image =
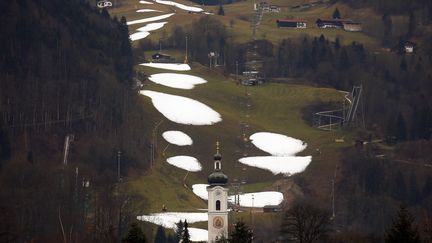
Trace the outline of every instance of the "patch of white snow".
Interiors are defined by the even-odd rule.
[[[240,195],[240,206],[245,207],[254,207],[261,208],[267,205],[276,206],[280,204],[283,200],[283,194],[279,192],[271,191],[264,191],[266,192],[261,192],[247,193]],[[208,200],[208,193],[206,189],[207,184],[196,184],[192,186],[193,193],[204,200]],[[232,202],[234,201],[234,196],[230,196],[228,200]]]
[[[165,131],[162,135],[165,140],[170,143],[175,145],[182,146],[192,145],[193,142],[191,138],[186,134],[180,131]]]
[[[191,70],[190,66],[188,64],[174,63],[143,63],[139,65],[155,68],[172,70],[177,71],[187,71]]]
[[[287,157],[279,156],[258,156],[254,157],[248,157],[239,159],[239,162],[247,165],[271,171],[274,175],[281,173],[287,175],[292,175],[298,173],[303,172],[310,163],[312,159],[312,156],[285,156]]]
[[[149,9],[138,9],[140,10],[135,11],[139,13],[148,12],[163,12],[159,10]]]
[[[208,184],[193,184],[192,187],[193,193],[199,197],[204,200],[208,200],[208,193],[206,187],[207,189]]]
[[[192,99],[180,96],[167,94],[159,92],[144,90],[139,92],[141,94],[150,97],[155,108],[161,113],[168,119],[172,121],[180,124],[191,125],[211,125],[215,123],[220,122],[222,119],[219,113],[215,111],[206,105],[202,103]]]
[[[168,18],[175,14],[176,13],[169,13],[171,14],[166,14],[158,16],[152,17],[130,21],[127,22],[127,25],[131,25],[136,24],[150,22],[156,21]]]
[[[190,239],[191,241],[196,242],[207,242],[208,240],[208,231],[203,229],[195,228],[187,228],[189,229]]]
[[[139,3],[144,4],[154,4],[152,2],[144,1],[145,0],[140,0]]]
[[[265,206],[276,206],[280,204],[283,200],[283,194],[279,192],[271,191],[267,191],[265,192],[260,192],[248,193],[240,195],[240,206],[245,207],[253,207],[262,208]],[[234,196],[231,196],[229,200],[234,201]]]
[[[150,34],[149,32],[145,32],[139,31],[141,32],[137,32],[130,35],[131,42],[132,41],[133,41],[145,38]]]
[[[267,132],[259,132],[249,136],[253,144],[258,148],[275,156],[292,156],[299,152],[303,151],[307,146],[307,144],[300,140],[280,134]]]
[[[174,6],[183,10],[189,11],[192,12],[202,12],[203,10],[202,8],[189,6],[182,4],[171,1],[163,0],[153,0],[156,2],[160,4],[161,4],[167,5]]]
[[[153,31],[161,28],[167,23],[169,22],[158,22],[156,23],[150,23],[142,27],[137,29],[137,31],[141,31],[146,32]]]
[[[194,88],[194,86],[198,84],[202,84],[207,82],[206,80],[196,76],[184,74],[168,73],[161,73],[157,74],[154,74],[149,77],[149,81],[150,80],[155,83],[174,88],[185,89],[190,89]]]
[[[205,221],[208,221],[208,218],[207,213],[194,213],[174,212],[168,212],[164,213],[153,213],[149,215],[137,216],[138,221],[139,220],[148,222],[163,226],[163,227],[173,229],[176,227],[176,223],[178,223],[181,219],[182,221],[186,220],[189,223],[193,223]]]
[[[192,172],[196,172],[201,170],[202,168],[201,164],[199,162],[196,158],[189,156],[185,156],[181,155],[183,156],[177,156],[168,158],[167,161],[170,164],[179,168]]]

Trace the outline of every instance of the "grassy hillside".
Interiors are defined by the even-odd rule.
[[[240,139],[240,122],[243,111],[245,87],[237,85],[234,81],[216,72],[193,62],[191,71],[185,73],[199,76],[206,79],[208,83],[200,85],[191,90],[178,90],[151,83],[146,83],[144,89],[179,95],[195,99],[208,105],[217,111],[222,115],[223,121],[212,126],[191,126],[175,124],[162,116],[153,106],[150,99],[143,96],[142,101],[146,114],[149,130],[146,136],[151,136],[151,130],[156,122],[163,121],[157,130],[157,159],[155,167],[143,177],[132,183],[140,193],[145,194],[150,200],[147,212],[159,211],[163,203],[172,211],[179,210],[183,211],[206,207],[205,203],[199,199],[189,190],[183,188],[182,181],[187,172],[169,165],[166,161],[167,157],[179,155],[187,155],[196,157],[203,164],[203,171],[196,173],[189,173],[186,181],[189,186],[196,183],[206,183],[207,175],[213,170],[213,161],[212,156],[215,152],[215,142],[220,140],[222,157],[223,170],[232,179],[242,179],[241,165],[236,161],[243,156]],[[250,125],[250,134],[261,131],[277,132],[298,138],[307,142],[310,146],[301,154],[314,156],[313,161],[310,166],[304,174],[314,191],[322,195],[326,194],[329,188],[328,179],[333,173],[337,159],[339,145],[334,144],[334,139],[342,135],[338,133],[330,133],[317,130],[308,126],[301,117],[301,108],[316,100],[331,101],[339,101],[343,97],[337,90],[296,85],[274,84],[267,84],[262,86],[249,88],[252,104],[248,121]],[[275,180],[283,177],[275,176],[264,170],[248,167],[246,174],[249,190],[277,189],[268,187]],[[180,147],[167,144],[160,135],[167,130],[180,130],[190,135],[194,142],[192,146]],[[148,74],[163,72],[163,70],[139,66],[138,69]],[[252,147],[248,152],[249,155],[266,155],[266,153]],[[320,156],[316,156],[314,151],[318,148],[323,152]],[[155,187],[163,193],[154,193]],[[165,154],[162,153],[165,148]]]
[[[325,4],[303,11],[290,9],[290,7],[300,3],[294,0],[284,1],[279,1],[274,0],[268,2],[282,7],[280,13],[265,13],[260,24],[256,35],[258,39],[266,39],[277,45],[283,38],[295,38],[307,35],[314,37],[319,37],[322,33],[332,41],[338,36],[342,44],[350,44],[354,41],[362,43],[370,47],[375,48],[379,47],[380,41],[375,36],[379,34],[373,31],[381,21],[381,15],[368,8],[354,9],[345,4],[339,4],[331,5]],[[112,14],[119,16],[126,16],[127,20],[132,20],[160,15],[162,13],[136,13],[136,9],[149,8],[164,11],[164,13],[174,12],[177,14],[166,20],[162,20],[169,22],[164,29],[153,32],[149,38],[156,42],[161,38],[166,38],[174,25],[185,26],[190,25],[192,21],[200,17],[203,14],[192,14],[176,8],[164,5],[156,4],[150,5],[136,3],[139,1],[131,0],[127,0],[119,7],[111,10]],[[236,42],[245,43],[251,40],[252,36],[251,20],[254,16],[253,5],[254,1],[248,0],[230,4],[224,5],[225,16],[214,15],[225,24]],[[331,18],[333,12],[335,8],[339,9],[343,18],[347,18],[362,22],[365,32],[348,32],[343,30],[329,29],[321,29],[315,26],[315,22],[317,18]],[[276,27],[276,20],[282,18],[299,18],[307,20],[307,29],[283,29]],[[399,26],[403,26],[407,21],[407,17],[393,16],[393,21]],[[208,12],[217,13],[219,6],[199,6]],[[132,34],[140,25],[134,25],[129,27]],[[195,5],[190,1],[176,1],[188,5]],[[403,32],[404,28],[398,28],[394,31]]]

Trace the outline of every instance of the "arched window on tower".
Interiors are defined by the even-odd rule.
[[[216,200],[216,210],[219,211],[220,211],[220,206],[221,208],[220,204],[220,200]]]
[[[216,161],[215,164],[215,170],[221,170],[221,166],[219,161]]]

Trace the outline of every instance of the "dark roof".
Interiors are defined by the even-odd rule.
[[[349,19],[322,19],[318,18],[317,21],[318,23],[318,21],[322,22],[335,23],[351,23],[355,22]]]
[[[300,19],[277,19],[277,22],[307,22],[306,20]]]
[[[412,41],[405,41],[404,45],[407,46],[407,45],[416,46],[416,43]]]
[[[163,56],[171,56],[168,54],[163,53],[157,52],[159,53],[154,53],[152,56],[158,55]]]
[[[210,186],[221,185],[226,185],[228,181],[228,177],[222,172],[220,171],[216,171],[214,172],[208,176],[208,182]]]
[[[346,24],[359,25],[361,25],[361,22],[347,21],[342,23]]]
[[[216,161],[220,161],[222,158],[221,154],[218,152],[214,155],[214,160]]]

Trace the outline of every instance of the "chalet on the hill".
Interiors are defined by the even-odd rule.
[[[344,20],[340,19],[334,19],[330,20],[324,19],[317,19],[316,22],[317,27],[322,28],[343,28],[343,24]]]
[[[259,2],[254,4],[254,9],[255,11],[259,9],[260,9],[264,12],[280,12],[280,7],[276,5],[271,5],[266,2]]]
[[[280,7],[276,5],[270,5],[269,8],[269,12],[280,12]]]
[[[305,20],[297,19],[277,19],[276,22],[278,27],[295,28],[305,28],[307,27],[307,23]]]
[[[161,53],[156,53],[152,55],[152,61],[155,62],[169,62],[173,61],[173,59],[170,55]]]
[[[316,23],[317,27],[322,28],[335,28],[342,29],[342,28],[347,31],[351,31],[353,32],[358,31],[362,31],[362,26],[360,22],[356,22],[348,19],[317,19]]]
[[[411,41],[406,41],[404,44],[404,49],[406,53],[413,53],[414,51],[414,49],[416,45],[417,44]]]
[[[344,30],[353,32],[357,32],[362,31],[362,26],[360,22],[348,21],[346,22],[344,22],[343,25]]]

